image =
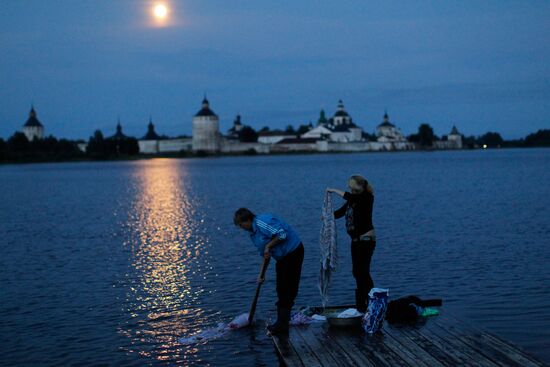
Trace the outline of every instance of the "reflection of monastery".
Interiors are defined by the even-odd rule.
[[[156,134],[152,122],[149,123],[147,134],[139,141],[140,152],[146,154],[169,153],[173,152],[190,151],[210,153],[233,153],[254,151],[260,153],[302,151],[362,151],[411,150],[415,149],[415,144],[407,141],[398,128],[390,122],[388,114],[384,114],[383,120],[376,128],[376,141],[369,141],[368,136],[361,127],[356,124],[345,110],[343,102],[339,101],[337,110],[333,116],[327,119],[322,109],[316,127],[311,126],[310,130],[300,135],[281,131],[267,131],[259,133],[258,142],[248,143],[239,141],[239,134],[244,127],[239,116],[235,119],[233,127],[229,130],[227,135],[222,135],[219,130],[219,118],[210,108],[209,102],[205,97],[201,108],[193,118],[193,138],[162,139]],[[437,141],[436,147],[440,149],[462,149],[462,138],[454,126],[446,141]]]

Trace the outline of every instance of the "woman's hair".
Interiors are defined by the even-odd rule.
[[[366,191],[370,193],[372,195],[374,194],[374,190],[372,186],[363,176],[356,174],[351,176],[350,175],[349,181],[353,181],[359,186],[362,188],[362,191]]]
[[[240,208],[235,212],[234,217],[234,224],[238,226],[241,223],[251,220],[255,217],[255,214],[250,211],[249,209],[245,208]]]

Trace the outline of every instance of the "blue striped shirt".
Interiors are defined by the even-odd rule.
[[[281,241],[270,249],[270,255],[277,260],[279,260],[297,248],[301,242],[300,238],[294,230],[286,223],[270,214],[262,214],[256,216],[252,222],[252,230],[250,234],[253,243],[258,250],[260,255],[263,256],[266,244],[276,237]]]

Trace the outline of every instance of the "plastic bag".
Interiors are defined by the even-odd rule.
[[[364,316],[362,322],[363,327],[365,331],[370,334],[373,334],[381,329],[383,324],[388,303],[389,290],[380,288],[372,288],[369,293],[369,302],[367,311]]]

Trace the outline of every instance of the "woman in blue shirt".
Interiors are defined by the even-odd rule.
[[[249,232],[252,241],[261,256],[267,259],[273,257],[276,261],[276,289],[278,298],[277,304],[277,321],[273,324],[268,326],[268,330],[272,333],[283,333],[288,331],[291,310],[298,292],[304,253],[304,248],[298,235],[289,225],[280,219],[270,214],[256,215],[246,208],[239,208],[234,215],[234,224]],[[265,279],[257,279],[261,283]]]

